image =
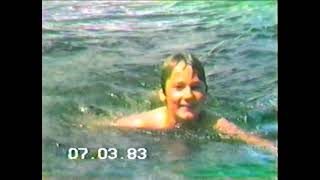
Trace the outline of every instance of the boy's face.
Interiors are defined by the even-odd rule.
[[[183,120],[188,121],[193,120],[197,120],[200,112],[202,110],[204,102],[207,96],[205,90],[205,86],[204,82],[199,79],[196,71],[194,71],[191,65],[187,65],[183,62],[179,62],[173,70],[169,79],[167,80],[165,90],[165,95],[166,103],[169,114],[174,115],[177,120]]]

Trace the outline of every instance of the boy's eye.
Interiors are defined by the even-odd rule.
[[[190,87],[193,89],[199,89],[201,87],[199,85],[195,85],[195,86]]]
[[[203,88],[204,87],[200,84],[195,84],[197,85],[193,85],[192,88],[191,86],[192,90],[202,90]]]
[[[182,84],[179,84],[175,85],[175,88],[179,90],[183,89],[184,87],[184,85]]]

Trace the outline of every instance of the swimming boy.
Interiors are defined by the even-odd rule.
[[[172,130],[181,127],[187,127],[192,128],[197,127],[206,122],[210,122],[213,130],[230,138],[242,141],[246,143],[267,149],[276,154],[277,154],[277,147],[273,145],[273,143],[269,141],[248,133],[241,129],[231,122],[224,118],[217,118],[210,112],[206,110],[204,106],[207,96],[207,87],[204,69],[201,63],[194,55],[186,53],[178,53],[167,58],[162,67],[161,72],[161,85],[162,89],[159,92],[159,98],[165,105],[165,106],[149,111],[123,118],[111,123],[109,125],[117,127],[135,129],[158,130]]]

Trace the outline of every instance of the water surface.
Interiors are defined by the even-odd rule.
[[[44,179],[166,179],[188,180],[193,179],[225,179],[229,178],[252,179],[276,179],[277,173],[276,158],[264,151],[239,143],[221,141],[204,132],[179,131],[172,133],[146,132],[129,132],[116,129],[108,129],[91,131],[82,126],[91,121],[103,118],[110,119],[124,115],[148,110],[160,106],[154,95],[155,91],[160,88],[159,67],[164,57],[172,52],[181,51],[191,51],[204,63],[209,89],[209,97],[208,108],[217,115],[227,118],[246,130],[256,133],[275,142],[277,139],[277,2],[266,1],[42,1],[42,73],[43,111],[42,140],[43,144],[42,167]],[[101,147],[113,147],[124,153],[130,147],[144,147],[148,149],[148,160],[68,160],[66,151],[71,147],[85,147],[93,149]]]

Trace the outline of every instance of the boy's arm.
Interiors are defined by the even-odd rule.
[[[102,129],[106,127],[112,127],[129,128],[139,128],[143,126],[143,121],[141,118],[134,116],[128,116],[130,117],[126,117],[114,120],[99,120],[88,123],[86,126],[87,127],[90,129]]]
[[[237,139],[243,141],[248,144],[254,145],[261,148],[265,148],[269,150],[276,155],[277,155],[277,147],[270,141],[248,133],[244,131],[231,122],[225,119],[226,118],[221,118],[213,125],[213,129],[221,133],[230,137],[230,138]]]
[[[140,117],[136,115],[132,116],[131,116],[120,119],[118,119],[115,121],[110,123],[109,125],[112,126],[123,128],[142,128],[144,125],[144,120]]]

